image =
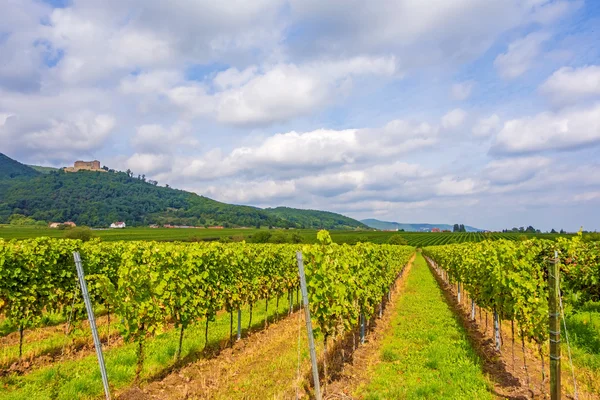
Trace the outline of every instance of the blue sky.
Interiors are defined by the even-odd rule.
[[[589,0],[439,0],[433,4],[415,0],[329,0],[258,0],[251,2],[99,0],[0,0],[0,152],[26,163],[64,167],[77,159],[98,159],[111,168],[134,171],[170,185],[227,202],[265,207],[283,205],[334,211],[357,218],[374,218],[403,222],[462,223],[492,230],[531,225],[541,229],[600,229],[600,35],[600,2]]]

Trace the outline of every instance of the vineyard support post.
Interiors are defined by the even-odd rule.
[[[365,343],[365,325],[366,325],[365,321],[365,317],[364,313],[361,313],[360,316],[361,325],[360,328],[360,343],[363,344]]]
[[[297,251],[296,255],[299,271],[300,283],[305,314],[306,323],[312,367],[315,395],[316,400],[321,400],[320,386],[316,352],[315,348],[313,332],[309,306],[306,279],[304,269],[303,260],[301,251]]]
[[[499,351],[501,350],[500,332],[499,327],[499,316],[495,308],[493,312],[494,324],[494,330],[495,340],[496,350]]]
[[[548,263],[549,289],[549,312],[550,362],[551,400],[560,400],[561,396],[561,367],[560,330],[559,296],[560,294],[560,266],[557,252],[555,252],[555,258]]]
[[[471,320],[475,321],[475,304],[474,299],[470,299],[472,300],[471,305]]]
[[[79,252],[75,251],[73,254],[78,276],[81,289],[84,300],[93,337],[94,343],[102,378],[105,395],[107,400],[111,399],[106,369],[103,356],[101,343],[99,338],[95,320],[93,308],[91,302],[87,288],[85,277]]]
[[[459,281],[457,284],[457,298],[459,305],[461,302],[461,285]]]
[[[237,340],[239,341],[241,338],[241,321],[242,317],[241,310],[242,309],[238,308],[237,313]]]

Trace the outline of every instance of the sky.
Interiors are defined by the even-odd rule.
[[[173,0],[0,0],[0,151],[24,163],[60,167],[79,159],[97,159],[108,167],[133,173],[225,202],[266,207],[281,205],[338,212],[358,219],[369,218],[410,223],[459,223],[492,230],[532,225],[538,229],[600,230],[600,1],[566,0],[255,0],[251,1]]]

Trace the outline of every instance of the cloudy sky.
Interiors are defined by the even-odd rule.
[[[0,151],[29,164],[65,166],[77,159],[100,159],[103,165],[139,174],[222,201],[263,207],[280,205],[328,210],[359,218],[373,218],[403,222],[462,223],[492,230],[531,225],[541,229],[600,229],[600,1],[590,0],[255,0],[251,1],[173,0],[0,0]]]

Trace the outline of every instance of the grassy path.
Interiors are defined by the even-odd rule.
[[[394,316],[383,337],[380,348],[379,361],[367,371],[369,384],[361,386],[358,390],[358,397],[369,399],[488,399],[493,398],[490,392],[490,384],[482,372],[479,358],[469,344],[464,329],[455,318],[451,310],[445,302],[441,291],[421,254],[417,253],[413,266],[408,276],[402,297],[394,304]]]

